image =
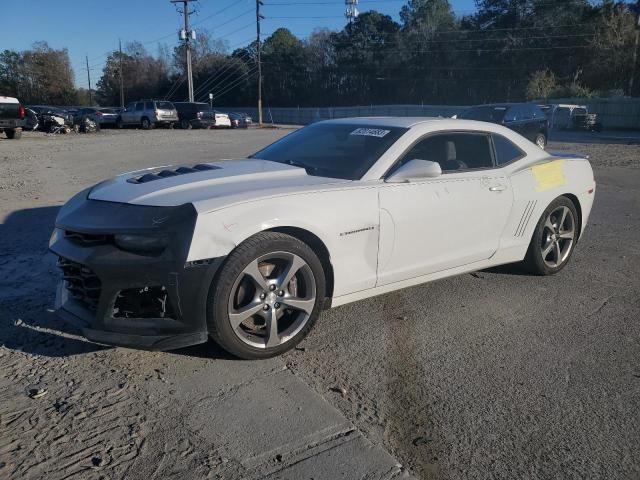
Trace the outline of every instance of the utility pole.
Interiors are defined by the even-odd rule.
[[[89,66],[88,58],[87,54],[85,58],[86,60],[86,64],[88,80],[88,90],[89,102],[89,106],[92,106],[92,102],[91,85],[90,71]]]
[[[628,95],[631,96],[634,85],[635,76],[635,72],[637,68],[637,64],[638,52],[640,41],[640,0],[638,0],[636,6],[636,17],[634,47],[632,59],[631,69],[631,73],[628,86]]]
[[[192,39],[195,39],[195,31],[190,30],[189,15],[195,12],[195,10],[189,10],[189,3],[197,1],[198,0],[170,0],[172,4],[182,3],[183,7],[182,11],[178,10],[184,17],[184,29],[180,33],[180,39],[184,41],[186,53],[186,64],[189,102],[194,102],[194,90],[192,74],[191,55],[191,48],[190,43]]]
[[[260,8],[263,4],[262,0],[256,0],[256,17],[257,39],[257,63],[258,73],[257,71],[258,79],[258,123],[260,127],[263,125],[262,98],[262,80],[261,57],[261,38],[260,21],[265,18],[260,14]]]
[[[120,100],[120,107],[124,109],[124,99],[123,78],[123,69],[122,52],[122,48],[121,41],[119,38],[119,66]]]

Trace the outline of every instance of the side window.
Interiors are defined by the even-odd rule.
[[[496,157],[496,162],[498,166],[504,165],[518,159],[522,158],[525,154],[514,144],[511,141],[500,135],[494,134],[493,139]]]
[[[517,106],[513,106],[509,108],[505,114],[504,119],[505,122],[510,122],[519,120],[518,110]]]
[[[137,103],[136,104],[136,111],[142,111],[144,108],[144,104],[143,102],[139,102]]]
[[[131,103],[127,105],[125,109],[127,111],[131,111],[135,109],[135,103]]]
[[[472,169],[493,168],[492,152],[489,135],[481,133],[457,133],[452,133],[431,135],[420,141],[410,149],[396,167],[413,159],[429,160],[439,163],[443,172]]]
[[[154,102],[152,101],[148,101],[146,102],[145,103],[145,110],[153,110],[155,109]]]
[[[533,106],[527,105],[523,105],[522,107],[522,111],[523,119],[525,120],[529,120],[534,118],[534,111]]]

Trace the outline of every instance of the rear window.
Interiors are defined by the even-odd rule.
[[[170,102],[162,101],[158,102],[157,103],[157,108],[160,109],[167,110],[171,110],[175,109],[174,105]]]
[[[523,157],[524,153],[514,144],[511,141],[500,135],[494,134],[493,139],[496,157],[496,161],[497,165],[504,165]]]

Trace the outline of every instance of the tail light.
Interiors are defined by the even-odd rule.
[[[24,119],[26,115],[25,109],[23,105],[19,105],[19,119]]]
[[[100,117],[104,114],[101,112],[96,112],[96,115]]]
[[[154,116],[157,118],[159,115],[159,111],[157,110],[155,111],[154,112]]]

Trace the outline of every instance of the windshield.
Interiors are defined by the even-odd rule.
[[[502,121],[507,109],[506,107],[484,106],[474,107],[463,113],[460,117],[461,119],[465,119],[482,121],[498,123]]]
[[[298,130],[249,157],[273,161],[302,167],[306,169],[308,174],[313,175],[353,180],[360,179],[370,168],[407,129],[395,127],[351,124],[317,123]]]

